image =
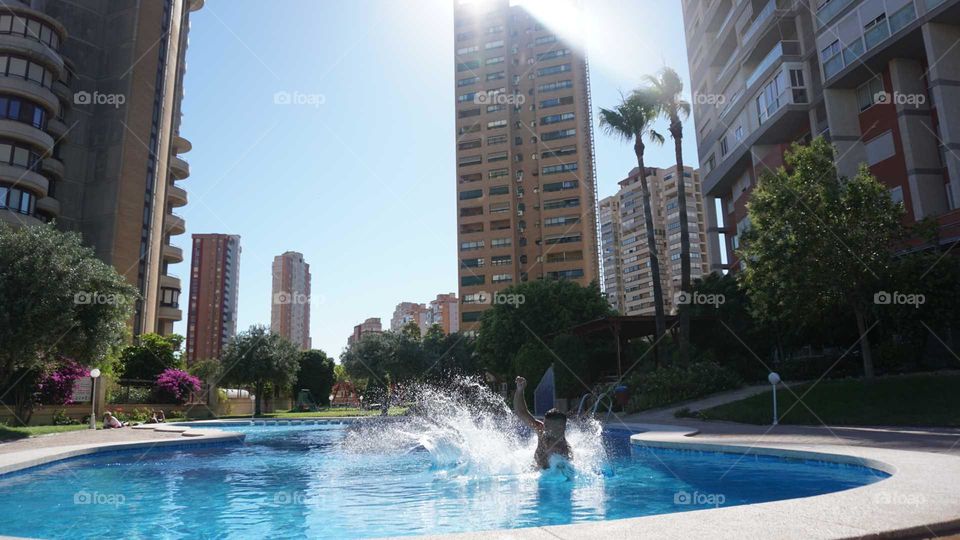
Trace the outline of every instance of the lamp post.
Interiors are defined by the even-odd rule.
[[[772,386],[772,392],[773,420],[772,425],[778,425],[777,404],[777,399],[776,395],[777,385],[781,380],[779,374],[775,372],[771,372],[768,377],[768,380]]]
[[[91,393],[91,412],[89,428],[96,430],[96,413],[95,409],[96,401],[96,380],[102,374],[98,368],[95,368],[90,371],[90,376],[92,380]]]

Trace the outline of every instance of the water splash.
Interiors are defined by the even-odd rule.
[[[569,464],[554,463],[550,470],[541,472],[534,466],[534,454],[537,443],[536,435],[521,424],[500,395],[493,392],[478,380],[462,378],[442,386],[423,384],[407,391],[407,398],[413,398],[414,404],[403,418],[358,422],[343,441],[344,450],[351,453],[393,455],[425,450],[430,454],[432,466],[436,474],[451,478],[473,479],[525,475],[564,480],[574,476],[579,480],[591,480],[603,476],[606,459],[601,437],[602,426],[595,420],[569,419],[567,429],[567,439],[574,457]]]

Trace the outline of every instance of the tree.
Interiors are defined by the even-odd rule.
[[[687,294],[691,291],[691,276],[690,247],[685,175],[682,150],[683,126],[681,121],[689,116],[691,107],[689,103],[682,98],[683,82],[679,75],[672,68],[664,67],[657,76],[647,76],[646,80],[651,84],[660,114],[669,120],[669,132],[674,142],[676,159],[677,197],[679,211],[681,278],[681,291]],[[679,308],[680,344],[680,360],[684,363],[689,363],[690,321],[689,305],[682,303]]]
[[[759,317],[801,321],[820,316],[832,307],[841,306],[849,310],[854,316],[859,335],[865,377],[873,378],[874,370],[869,337],[875,295],[889,270],[893,244],[903,231],[900,223],[903,207],[892,201],[885,187],[872,176],[864,164],[854,178],[838,177],[834,164],[835,150],[819,136],[808,146],[794,145],[786,155],[786,167],[765,175],[752,193],[749,214],[751,228],[745,236],[739,256],[747,262],[744,278],[751,301],[756,306]]]
[[[299,352],[295,345],[263,326],[256,325],[234,337],[222,356],[222,370],[221,383],[252,387],[255,394],[255,416],[262,415],[262,401],[264,393],[270,385],[275,388],[285,388],[292,383],[299,368]]]
[[[438,325],[434,325],[426,334],[421,344],[423,351],[423,357],[427,367],[424,373],[424,378],[440,381],[459,376],[479,375],[482,371],[479,366],[478,360],[474,350],[474,340],[471,336],[458,333],[444,334]]]
[[[0,348],[0,392],[5,393],[16,382],[12,376],[44,369],[59,356],[70,357],[85,365],[99,364],[122,344],[127,334],[127,325],[137,293],[114,268],[99,260],[92,249],[83,246],[79,234],[59,232],[51,225],[16,228],[0,223]]]
[[[660,340],[666,330],[664,306],[657,242],[655,233],[648,181],[644,159],[645,145],[642,137],[647,136],[653,143],[662,144],[665,139],[650,126],[658,113],[656,97],[649,89],[639,89],[613,109],[600,108],[600,124],[608,134],[614,135],[626,141],[634,141],[634,151],[637,161],[640,182],[647,243],[649,254],[648,261],[651,271],[654,300],[656,341]]]
[[[299,366],[293,388],[294,399],[303,388],[310,391],[314,399],[323,405],[329,405],[329,396],[335,380],[335,362],[321,350],[308,350],[300,353]]]
[[[418,341],[421,339],[421,333],[419,325],[416,321],[408,321],[400,330],[400,332],[409,338]]]
[[[119,374],[124,379],[153,381],[167,369],[179,369],[183,367],[178,354],[183,340],[182,336],[175,334],[164,336],[153,333],[147,333],[140,336],[136,343],[125,348],[120,356],[120,367]]]
[[[427,363],[419,339],[415,339],[406,332],[391,332],[387,332],[366,334],[348,348],[341,357],[341,362],[349,375],[357,379],[372,379],[377,387],[405,380],[418,379],[430,367]]]
[[[526,343],[545,340],[548,335],[561,332],[575,325],[614,314],[596,282],[584,287],[569,280],[538,280],[508,287],[497,295],[513,302],[496,303],[483,313],[476,343],[480,364],[483,368],[503,378],[511,378],[515,367],[514,358]]]

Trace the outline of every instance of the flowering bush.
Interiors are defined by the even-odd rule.
[[[170,368],[162,372],[157,378],[155,387],[159,398],[162,400],[181,404],[186,402],[191,393],[199,392],[201,388],[201,383],[199,379],[182,370]]]
[[[42,376],[37,384],[35,397],[38,403],[46,405],[64,405],[72,402],[74,384],[80,378],[89,376],[89,370],[72,359],[63,358],[56,369]]]

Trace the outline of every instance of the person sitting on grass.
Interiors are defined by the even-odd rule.
[[[524,397],[524,392],[527,382],[525,378],[517,376],[516,381],[517,388],[514,397],[514,412],[519,419],[534,430],[538,438],[538,443],[535,455],[535,461],[537,466],[542,469],[550,469],[550,457],[554,455],[561,456],[569,461],[572,457],[572,452],[566,440],[565,435],[567,416],[555,408],[548,411],[544,416],[544,421],[540,422],[532,416],[527,408]]]
[[[161,409],[156,412],[156,418],[158,423],[165,423],[165,415],[163,410]]]
[[[114,416],[109,412],[105,412],[103,421],[103,425],[104,429],[115,429],[123,427],[128,424],[121,422]]]

